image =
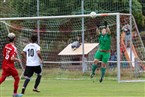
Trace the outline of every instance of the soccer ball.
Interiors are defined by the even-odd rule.
[[[97,12],[92,11],[90,14],[91,19],[92,18],[95,18],[97,14],[95,13]]]

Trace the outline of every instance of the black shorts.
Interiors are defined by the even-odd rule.
[[[42,70],[41,66],[26,66],[25,73],[24,71],[24,76],[30,77],[29,78],[33,76],[34,72],[35,73],[39,75],[41,75],[42,71]]]

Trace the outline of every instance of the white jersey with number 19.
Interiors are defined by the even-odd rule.
[[[40,46],[38,44],[34,43],[31,43],[27,44],[23,50],[25,53],[26,51],[26,66],[39,66],[40,65],[40,61],[39,57],[37,53],[37,51],[40,51]]]

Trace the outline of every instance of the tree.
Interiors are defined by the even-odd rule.
[[[39,13],[40,11],[40,16],[64,15],[79,14],[81,14],[81,0],[39,0],[40,4],[39,3],[40,8]],[[90,11],[95,11],[98,13],[118,12],[124,12],[129,13],[129,0],[84,0],[84,10],[85,14],[92,12]],[[33,16],[37,16],[37,0],[9,0],[8,2],[10,7],[5,7],[6,8],[8,13],[10,13],[11,17],[13,15],[17,16],[21,16],[25,17],[29,16],[29,17]],[[133,14],[136,20],[139,27],[143,27],[144,25],[144,20],[145,8],[141,6],[143,6],[144,0],[132,0],[132,6]],[[3,7],[0,7],[0,11],[3,8]],[[4,12],[3,9],[1,12],[5,13]]]

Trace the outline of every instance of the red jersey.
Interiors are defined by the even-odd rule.
[[[8,67],[12,68],[10,67],[14,68],[14,61],[11,60],[12,55],[13,56],[16,56],[17,52],[16,47],[14,45],[9,43],[10,44],[6,44],[3,50],[3,55],[4,59],[3,60],[2,67],[3,69],[6,68],[10,68]]]

